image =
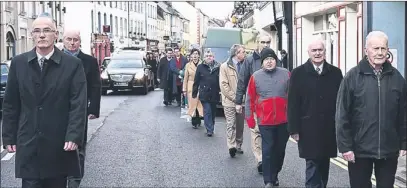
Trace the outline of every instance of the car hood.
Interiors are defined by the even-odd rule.
[[[141,73],[139,72],[143,73],[144,72],[144,68],[111,68],[106,70],[108,74],[132,74]]]

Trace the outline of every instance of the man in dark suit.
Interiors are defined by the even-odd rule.
[[[171,105],[172,101],[172,87],[169,87],[173,85],[172,84],[173,77],[171,75],[170,77],[169,64],[170,62],[173,57],[173,51],[171,48],[167,48],[169,49],[166,49],[166,56],[161,58],[157,70],[158,80],[160,84],[160,88],[164,90],[164,100],[163,102],[165,106]]]
[[[170,71],[170,75],[173,79],[169,86],[172,87],[172,94],[175,94],[175,98],[178,106],[181,106],[182,83],[180,76],[180,70],[183,70],[188,61],[180,52],[179,48],[174,48],[174,58],[171,59],[169,67]]]
[[[100,112],[101,90],[101,81],[100,77],[99,66],[97,62],[97,59],[89,55],[83,53],[80,49],[81,39],[79,30],[69,30],[65,29],[63,43],[64,43],[64,47],[63,51],[67,54],[78,58],[82,61],[84,69],[86,75],[88,96],[88,104],[89,104],[87,109],[88,119],[95,119],[99,117]],[[82,178],[84,174],[84,164],[86,152],[87,132],[88,127],[87,125],[88,121],[86,121],[86,125],[82,147],[79,147],[79,155],[81,162],[82,175],[78,177],[68,177],[68,188],[74,188],[79,187]]]
[[[66,176],[80,176],[81,172],[77,148],[82,146],[85,129],[87,100],[86,78],[81,61],[77,58],[67,55],[54,46],[54,42],[58,37],[58,32],[52,18],[47,14],[42,14],[33,22],[31,34],[36,47],[32,50],[16,56],[12,59],[4,99],[2,133],[3,144],[9,153],[16,152],[15,170],[16,178],[22,178],[22,188],[32,188],[36,187],[51,188],[60,188],[67,186]]]
[[[288,98],[288,129],[291,136],[298,142],[299,154],[300,158],[304,158],[306,162],[305,183],[305,187],[313,187],[326,188],[328,181],[330,158],[337,157],[337,148],[335,126],[336,98],[343,76],[340,69],[326,62],[325,57],[325,46],[323,40],[315,40],[309,45],[308,50],[309,58],[307,62],[292,71],[289,87]]]

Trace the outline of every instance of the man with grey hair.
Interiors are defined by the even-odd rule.
[[[16,178],[22,178],[22,188],[44,187],[49,188],[61,188],[67,186],[66,176],[79,176],[81,172],[77,150],[82,145],[86,119],[87,95],[86,79],[81,61],[77,58],[65,54],[54,46],[55,40],[59,35],[55,24],[49,16],[42,14],[32,22],[31,34],[36,48],[28,52],[18,55],[12,59],[5,94],[3,106],[3,115],[2,134],[3,144],[9,153],[16,152],[15,167]]]
[[[393,67],[387,59],[388,47],[388,38],[386,34],[380,31],[371,31],[366,38],[365,56],[357,66],[348,71],[341,84],[338,94],[336,116],[337,141],[339,151],[348,162],[349,175],[351,187],[372,188],[371,178],[373,167],[375,174],[377,187],[393,187],[398,161],[398,156],[405,156],[407,147],[406,131],[406,81],[397,69]]]
[[[299,157],[305,159],[306,164],[305,177],[305,187],[312,187],[325,188],[328,182],[330,159],[337,156],[337,148],[335,136],[335,113],[337,93],[343,76],[340,69],[328,63],[325,58],[326,50],[324,42],[320,38],[316,38],[309,44],[308,49],[309,60],[292,71],[289,87],[288,98],[288,130],[292,138],[298,142]]]
[[[80,30],[67,28],[64,33],[63,40],[64,47],[63,52],[71,56],[74,56],[78,58],[82,61],[83,67],[86,75],[87,87],[87,99],[89,104],[87,110],[87,118],[92,120],[98,118],[100,113],[101,91],[101,82],[99,68],[97,60],[93,57],[89,55],[83,53],[80,48],[81,42]],[[81,176],[72,177],[68,177],[68,188],[74,188],[79,187],[82,177],[83,179],[85,165],[84,165],[86,149],[87,135],[88,125],[87,127],[88,122],[86,119],[86,124],[83,142],[79,148],[78,147],[79,152],[80,162],[82,172]]]
[[[244,119],[243,113],[237,113],[235,106],[235,102],[237,86],[237,81],[238,73],[240,69],[245,58],[245,49],[243,45],[236,44],[231,47],[230,52],[230,57],[227,62],[223,63],[220,67],[219,78],[219,83],[222,96],[222,104],[224,108],[224,112],[226,120],[227,138],[227,144],[229,151],[230,157],[235,157],[236,152],[242,154],[243,154],[243,150],[241,148],[243,141]]]
[[[248,56],[245,60],[239,72],[237,88],[235,102],[236,106],[236,110],[239,114],[243,112],[242,107],[243,102],[243,98],[246,93],[247,86],[250,78],[252,74],[256,71],[261,69],[262,64],[261,59],[261,52],[263,48],[270,47],[271,41],[271,37],[266,34],[259,34],[256,39],[257,43],[257,50],[254,51],[253,54]],[[257,125],[251,130],[251,139],[252,149],[257,162],[257,168],[259,173],[262,174],[262,158],[261,135]]]

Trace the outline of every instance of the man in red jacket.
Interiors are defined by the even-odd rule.
[[[276,67],[278,59],[274,51],[268,47],[262,50],[261,55],[262,69],[254,72],[249,81],[246,95],[245,108],[245,114],[248,125],[250,128],[254,128],[256,124],[254,114],[255,112],[262,140],[262,163],[263,177],[266,187],[279,186],[278,174],[281,170],[284,161],[286,145],[289,135],[287,128],[287,118],[286,113],[287,105],[288,85],[290,77],[290,74],[288,70],[284,68]]]

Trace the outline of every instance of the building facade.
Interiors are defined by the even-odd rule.
[[[203,46],[204,42],[203,38],[205,38],[208,30],[210,17],[204,13],[203,13],[201,9],[197,9],[197,33],[196,38],[197,36],[197,43],[195,43],[200,45],[198,46]]]
[[[0,6],[0,61],[8,60],[17,55],[32,49],[34,45],[30,32],[32,23],[37,16],[42,13],[45,12],[49,13],[52,17],[56,25],[59,32],[59,38],[62,39],[64,24],[64,15],[67,10],[63,2],[46,2],[42,1],[38,2],[27,2],[1,1]]]
[[[184,32],[183,33],[183,46],[186,46],[188,49],[190,44],[196,44],[197,42],[196,34],[197,30],[197,18],[197,10],[196,10],[194,2],[172,2],[172,6],[181,14],[188,19],[185,20],[183,24],[183,28]]]

